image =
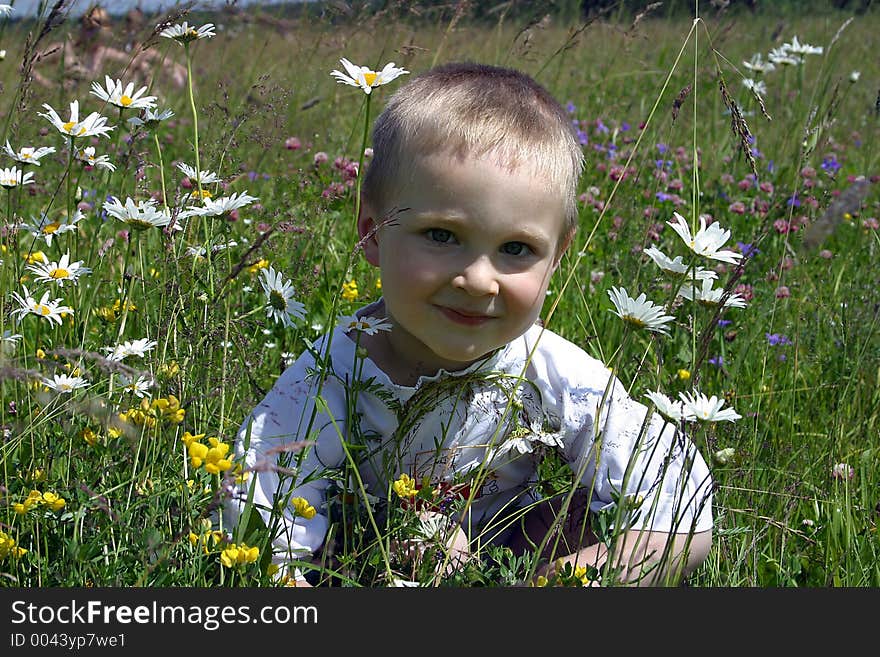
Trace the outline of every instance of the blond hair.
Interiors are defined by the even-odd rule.
[[[564,201],[566,214],[566,233],[573,231],[577,224],[576,188],[583,168],[583,153],[569,116],[556,99],[544,88],[527,75],[516,70],[472,63],[453,63],[434,68],[415,77],[396,92],[374,124],[372,135],[373,158],[363,181],[363,196],[375,209],[387,212],[393,202],[394,183],[416,156],[441,152],[463,157],[493,156],[502,165],[511,168],[527,167],[546,182],[548,188],[558,190]]]

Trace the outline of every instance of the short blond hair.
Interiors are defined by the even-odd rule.
[[[384,110],[376,120],[372,134],[373,158],[366,172],[362,190],[364,197],[377,210],[388,212],[393,204],[394,183],[415,156],[442,152],[460,156],[493,156],[510,168],[528,167],[545,180],[550,189],[558,189],[563,199],[566,213],[566,235],[577,227],[577,185],[583,169],[583,151],[569,116],[556,99],[543,87],[526,74],[512,69],[473,63],[453,63],[437,67],[415,77],[393,94]]]

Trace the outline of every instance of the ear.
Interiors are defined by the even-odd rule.
[[[553,268],[554,272],[559,265],[562,258],[570,246],[576,231],[576,230],[573,226],[561,239],[554,261]]]
[[[379,267],[379,245],[377,237],[379,226],[375,221],[376,214],[370,203],[362,196],[357,224],[359,239],[366,259],[371,265]]]

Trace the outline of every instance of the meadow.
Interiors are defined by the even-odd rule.
[[[150,17],[138,40],[187,68],[186,85],[176,89],[159,70],[124,93],[129,98],[157,97],[151,112],[99,98],[92,85],[131,78],[115,63],[98,76],[62,83],[58,64],[39,69],[58,83],[44,87],[21,77],[21,65],[41,27],[2,22],[0,71],[1,151],[0,356],[0,586],[280,586],[267,561],[268,530],[225,534],[216,514],[232,479],[247,480],[230,447],[240,424],[286,366],[339,318],[381,295],[381,281],[356,248],[357,173],[369,165],[368,125],[406,75],[366,93],[331,77],[343,58],[379,71],[389,61],[414,74],[437,63],[467,59],[521,69],[537,78],[566,106],[579,132],[588,164],[579,189],[580,228],[548,292],[545,325],[612,366],[634,397],[695,391],[720,399],[740,417],[734,421],[694,422],[691,434],[712,467],[716,527],[711,556],[686,582],[692,587],[877,586],[880,582],[880,488],[880,328],[878,86],[880,67],[872,47],[880,18],[835,11],[770,15],[716,11],[701,17],[609,14],[589,21],[493,12],[476,22],[462,5],[434,20],[390,13],[356,17],[315,13],[282,20],[260,13],[174,16],[167,24],[214,25],[213,33],[187,42],[152,32],[161,17]],[[522,583],[531,565],[498,551],[445,581],[397,567],[364,530],[350,553],[337,555],[344,586],[386,586],[390,571],[403,580],[454,586],[500,586]],[[701,216],[728,230],[735,260],[699,263],[716,274],[714,290],[689,301],[646,249],[688,257],[686,245],[671,226],[676,211],[693,227]],[[621,319],[607,291],[623,287],[633,298],[642,292],[674,317],[667,336]],[[564,490],[569,478],[548,450],[545,471],[547,489]],[[70,18],[44,35],[42,47],[77,31]],[[54,148],[39,156],[22,148]]]

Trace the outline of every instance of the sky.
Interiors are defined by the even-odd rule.
[[[162,12],[184,3],[176,0],[103,0],[100,4],[112,14],[117,15],[122,15],[130,9],[137,6],[146,12]],[[41,0],[7,0],[6,4],[13,4],[13,12],[11,17],[36,17]],[[71,8],[70,16],[78,16],[85,12],[96,0],[70,0],[69,4]],[[217,9],[229,4],[226,0],[198,0],[192,9],[199,10]],[[251,5],[268,5],[295,2],[299,0],[237,0],[236,7],[245,7]],[[43,0],[43,2],[52,5],[55,0]]]

